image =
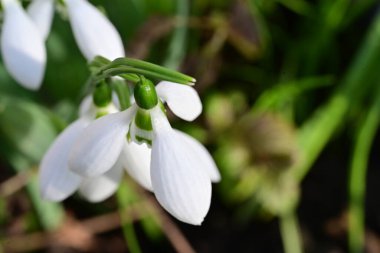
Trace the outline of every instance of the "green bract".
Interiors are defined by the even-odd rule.
[[[139,75],[145,76],[148,78],[158,80],[164,80],[187,85],[193,85],[196,80],[194,78],[176,71],[154,64],[140,60],[133,59],[129,58],[118,58],[111,62],[103,57],[98,56],[89,64],[92,74],[93,72],[93,81],[98,82],[106,78],[113,76],[119,76],[127,80],[131,81],[135,83],[139,81]]]

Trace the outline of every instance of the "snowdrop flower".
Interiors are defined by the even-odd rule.
[[[200,226],[209,209],[211,198],[211,181],[216,182],[220,180],[220,175],[212,158],[205,148],[193,138],[183,133],[172,129],[164,113],[159,98],[166,103],[171,110],[179,117],[186,120],[193,120],[201,113],[202,107],[198,94],[192,87],[168,82],[161,82],[156,87],[147,79],[137,84],[134,91],[135,103],[127,110],[105,116],[91,123],[81,135],[80,140],[76,142],[69,156],[69,166],[71,170],[85,177],[92,177],[104,174],[114,166],[123,150],[125,139],[128,133],[131,142],[144,142],[152,145],[151,160],[149,168],[143,167],[138,170],[132,166],[130,174],[139,178],[139,182],[151,188],[162,206],[175,217],[184,222]],[[149,156],[144,159],[149,161]]]
[[[78,190],[83,197],[92,202],[99,202],[109,197],[115,192],[122,177],[124,164],[121,159],[113,165],[111,169],[105,173],[91,178],[85,178],[69,170],[68,165],[68,156],[73,146],[86,127],[95,119],[97,113],[103,114],[116,112],[117,110],[112,104],[104,108],[96,108],[92,101],[92,97],[87,97],[82,103],[80,107],[80,117],[66,128],[57,138],[53,143],[43,158],[40,167],[39,175],[41,196],[45,199],[51,201],[61,201],[63,200]]]
[[[50,32],[54,14],[54,0],[33,0],[28,7],[27,12],[31,19],[32,19],[39,30],[43,38],[46,40]]]
[[[4,11],[4,21],[1,36],[1,52],[3,56],[5,67],[13,78],[24,87],[32,90],[36,90],[40,87],[44,75],[46,60],[46,53],[44,45],[44,40],[36,26],[30,17],[26,13],[18,1],[19,0],[2,0]]]
[[[71,25],[75,39],[81,52],[88,61],[92,61],[95,56],[100,55],[111,60],[121,57],[125,55],[123,44],[120,36],[116,29],[110,21],[94,6],[86,0],[64,0],[67,7],[69,21]],[[54,0],[33,0],[31,4],[28,7],[28,13],[39,29],[42,36],[46,39],[50,31],[54,12]]]
[[[92,61],[95,56],[100,55],[110,60],[113,60],[119,57],[123,57],[125,54],[123,44],[119,34],[111,22],[95,7],[86,0],[65,0],[68,10],[69,19],[74,35],[76,41],[82,53],[88,61]]]

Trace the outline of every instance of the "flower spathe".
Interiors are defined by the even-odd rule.
[[[45,70],[46,58],[46,53],[44,44],[44,40],[32,19],[27,14],[17,0],[3,0],[2,2],[4,10],[4,22],[2,27],[1,40],[1,51],[6,69],[14,79],[24,87],[33,90],[37,90],[41,85]]]
[[[150,115],[152,122],[152,147],[151,156],[143,159],[151,159],[150,167],[143,166],[140,170],[133,166],[129,167],[131,176],[148,189],[152,189],[161,205],[176,218],[184,222],[196,225],[200,225],[208,211],[211,199],[211,181],[220,181],[220,175],[209,153],[199,142],[184,133],[180,133],[172,129],[159,103],[153,108],[145,111]],[[125,139],[129,130],[129,126],[134,120],[137,110],[144,110],[134,103],[130,108],[124,111],[102,117],[88,126],[81,136],[71,153],[69,159],[70,169],[82,176],[95,176],[107,172],[123,151],[123,147],[120,143]],[[200,100],[195,90],[191,87],[168,82],[162,82],[156,86],[159,97],[168,104],[169,108],[178,116],[189,119],[194,119],[200,114],[201,110]],[[173,98],[177,98],[176,94],[189,103],[172,103]],[[168,92],[173,93],[169,97]]]

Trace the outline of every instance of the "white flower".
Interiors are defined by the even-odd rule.
[[[159,107],[155,107],[151,113],[154,132],[154,139],[152,148],[151,175],[152,184],[156,198],[163,207],[170,213],[178,219],[184,222],[196,225],[200,225],[209,209],[211,200],[211,182],[209,173],[209,168],[204,166],[205,164],[200,163],[196,155],[186,141],[183,141],[180,136],[174,132],[165,116]]]
[[[1,37],[1,50],[5,66],[12,77],[24,87],[33,90],[37,90],[41,85],[45,71],[46,59],[46,51],[44,43],[49,34],[51,27],[54,14],[54,0],[33,0],[29,6],[27,12],[23,9],[18,0],[2,0],[4,11],[4,20]],[[67,6],[69,19],[74,35],[76,41],[82,53],[88,61],[92,61],[95,56],[100,55],[111,60],[125,55],[122,41],[120,35],[110,21],[96,8],[86,0],[65,0]]]
[[[53,143],[43,158],[40,167],[39,177],[40,183],[40,189],[41,195],[44,199],[52,201],[62,201],[77,190],[88,200],[92,202],[99,202],[109,197],[115,192],[122,177],[124,164],[122,160],[115,163],[110,170],[103,174],[90,178],[84,178],[69,170],[68,163],[68,157],[71,150],[78,137],[82,134],[84,130],[96,117],[96,108],[92,103],[92,98],[88,97],[82,102],[80,112],[80,118],[68,126],[57,138]],[[110,106],[104,111],[111,113],[117,111],[115,107]]]
[[[44,40],[36,26],[29,16],[25,12],[20,4],[17,0],[3,0],[4,16],[4,21],[1,34],[1,51],[6,69],[16,81],[26,88],[34,90],[38,89],[41,85],[44,74],[46,61],[46,53],[44,44]]]
[[[69,19],[74,35],[76,41],[82,53],[88,61],[92,61],[95,56],[99,55],[111,60],[121,57],[125,55],[123,44],[119,34],[111,22],[96,8],[86,0],[65,0],[68,10]]]
[[[64,0],[67,7],[69,21],[73,31],[74,37],[78,45],[80,50],[87,60],[91,61],[95,56],[100,55],[111,60],[125,55],[123,44],[120,36],[116,29],[113,25],[99,10],[86,0]],[[38,28],[44,39],[47,38],[51,28],[54,12],[54,0],[33,0],[28,7],[28,13]]]
[[[88,200],[92,202],[98,202],[107,198],[113,194],[117,188],[120,180],[122,176],[123,168],[122,164],[118,163],[113,166],[108,172],[99,176],[92,178],[84,178],[70,171],[68,167],[68,155],[75,141],[89,123],[87,120],[79,119],[70,125],[54,142],[44,157],[41,163],[39,175],[41,197],[50,201],[61,201],[68,197],[77,190]]]
[[[193,138],[183,133],[172,129],[159,104],[145,112],[150,115],[153,129],[150,131],[137,129],[133,134],[129,126],[134,126],[136,114],[140,110],[145,111],[134,103],[130,108],[124,111],[105,116],[95,121],[88,126],[74,146],[69,157],[69,166],[72,171],[86,177],[93,177],[106,173],[115,164],[123,150],[123,145],[128,132],[132,135],[138,134],[149,141],[152,136],[152,147],[150,168],[145,166],[138,168],[132,166],[128,168],[131,176],[144,186],[152,189],[161,205],[170,213],[181,221],[196,225],[200,225],[209,209],[211,198],[211,181],[216,182],[220,180],[220,175],[212,158],[205,148]],[[199,97],[195,90],[191,87],[168,82],[161,82],[156,88],[159,97],[168,104],[169,108],[178,116],[184,119],[193,120],[201,113],[202,107]],[[139,156],[133,163],[137,164],[141,161],[146,164],[151,157]],[[124,157],[128,159],[133,159],[134,153]],[[131,136],[132,140],[136,140],[137,136]]]
[[[39,30],[43,38],[46,40],[50,32],[54,14],[54,0],[33,0],[28,7],[27,12],[31,19],[32,19]]]

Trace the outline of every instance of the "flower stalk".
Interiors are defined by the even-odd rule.
[[[122,228],[126,243],[128,248],[131,253],[140,253],[142,252],[140,248],[133,224],[133,219],[132,219],[126,215],[128,214],[123,210],[129,206],[131,202],[129,190],[127,185],[123,182],[120,186],[116,194],[118,203],[119,210],[121,221]]]
[[[348,221],[348,234],[349,248],[351,253],[359,253],[364,252],[365,228],[365,219],[364,215],[365,211],[365,203],[366,181],[367,170],[371,147],[373,141],[380,122],[380,88],[379,91],[372,106],[359,129],[357,136],[350,169],[349,184],[349,198]]]
[[[182,84],[192,85],[196,81],[194,78],[176,71],[148,62],[140,60],[124,57],[115,59],[115,60],[110,63],[99,68],[97,72],[93,75],[97,78],[94,80],[102,79],[106,78],[110,76],[124,74],[134,74],[143,75],[147,77],[160,80],[165,80]]]
[[[280,231],[283,243],[284,252],[287,253],[301,253],[303,252],[302,247],[302,241],[301,239],[299,226],[297,218],[294,212],[290,210],[290,212],[284,214],[280,216],[279,220],[280,224]]]

